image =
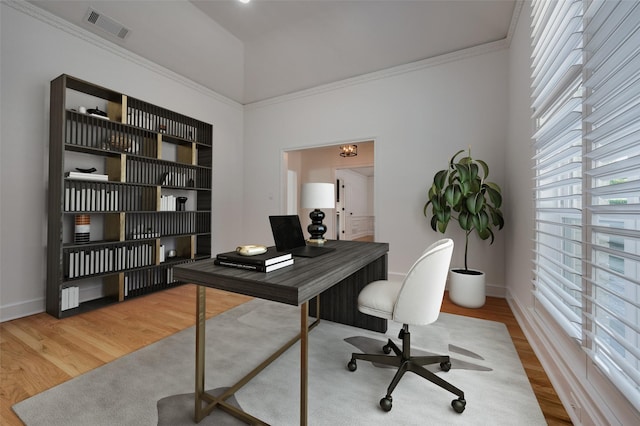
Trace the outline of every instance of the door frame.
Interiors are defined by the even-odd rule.
[[[307,155],[315,151],[321,152],[326,156],[329,149],[335,149],[335,158],[332,153],[326,166],[329,171],[323,181],[330,181],[336,184],[336,170],[343,169],[356,169],[364,167],[370,167],[375,169],[375,138],[365,138],[356,140],[336,142],[312,146],[286,148],[282,150],[281,163],[281,212],[291,214],[292,206],[289,198],[296,196],[295,204],[299,199],[299,191],[302,184],[308,181],[305,175],[306,170],[304,165],[290,169],[290,163],[303,162],[300,157],[296,158],[294,154]],[[356,144],[363,147],[371,146],[365,152],[367,159],[358,161],[351,165],[353,158],[340,157],[338,151],[339,146],[346,144]],[[337,236],[337,215],[326,212],[327,214],[324,221],[328,228],[327,237],[332,239]],[[291,192],[289,180],[289,170],[297,171],[297,189]],[[305,229],[305,223],[309,221],[307,214],[298,207],[297,211]],[[375,222],[375,196],[373,212]]]

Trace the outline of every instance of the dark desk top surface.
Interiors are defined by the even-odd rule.
[[[388,243],[377,243],[350,241],[339,241],[329,240],[324,246],[333,247],[337,250],[312,258],[295,257],[293,265],[267,273],[251,271],[214,265],[214,258],[174,267],[174,278],[179,280],[260,298],[298,306],[316,296],[387,253],[389,248]]]

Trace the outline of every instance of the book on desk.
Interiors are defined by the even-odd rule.
[[[295,261],[290,253],[277,251],[275,246],[267,248],[266,252],[261,254],[249,256],[242,255],[234,251],[217,254],[214,264],[218,265],[262,272],[268,272],[292,265]]]

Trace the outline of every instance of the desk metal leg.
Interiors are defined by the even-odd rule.
[[[308,321],[308,302],[304,302],[301,306],[301,332],[290,340],[221,395],[215,397],[205,392],[204,388],[205,376],[205,339],[206,317],[206,286],[198,286],[196,304],[196,342],[195,383],[195,404],[194,419],[197,424],[217,407],[239,419],[253,425],[265,425],[268,424],[227,403],[226,400],[300,339],[301,345],[301,363],[300,370],[301,374],[300,391],[300,424],[306,426],[307,422],[308,356],[308,332],[320,323],[319,317],[309,326]],[[316,296],[316,302],[319,307],[319,296]],[[203,407],[202,402],[208,404]]]
[[[196,315],[196,345],[195,350],[196,354],[195,365],[195,413],[194,418],[195,422],[200,422],[204,416],[202,408],[202,400],[204,392],[204,376],[205,354],[205,332],[206,310],[206,287],[202,286],[197,286]]]
[[[300,366],[300,426],[307,426],[307,419],[308,399],[307,395],[308,387],[308,302],[304,302],[301,306],[301,321],[300,344],[301,355]]]

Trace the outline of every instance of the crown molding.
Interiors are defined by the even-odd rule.
[[[2,4],[6,4],[14,9],[43,22],[108,52],[116,55],[128,61],[136,64],[162,76],[170,79],[180,84],[190,88],[202,94],[236,109],[242,111],[242,104],[237,102],[183,76],[129,51],[114,43],[100,37],[78,26],[60,18],[24,0],[2,0]]]
[[[524,0],[519,0],[515,2],[515,4],[506,39],[507,47],[510,47],[513,36],[515,32],[518,21],[523,9],[524,5]]]
[[[365,74],[331,83],[326,84],[263,100],[243,105],[245,110],[251,110],[271,105],[320,94],[362,84],[373,81],[383,79],[417,71],[424,69],[462,60],[476,56],[507,49],[509,45],[509,41],[505,38],[497,41],[491,42],[426,59],[389,68],[383,70]]]

